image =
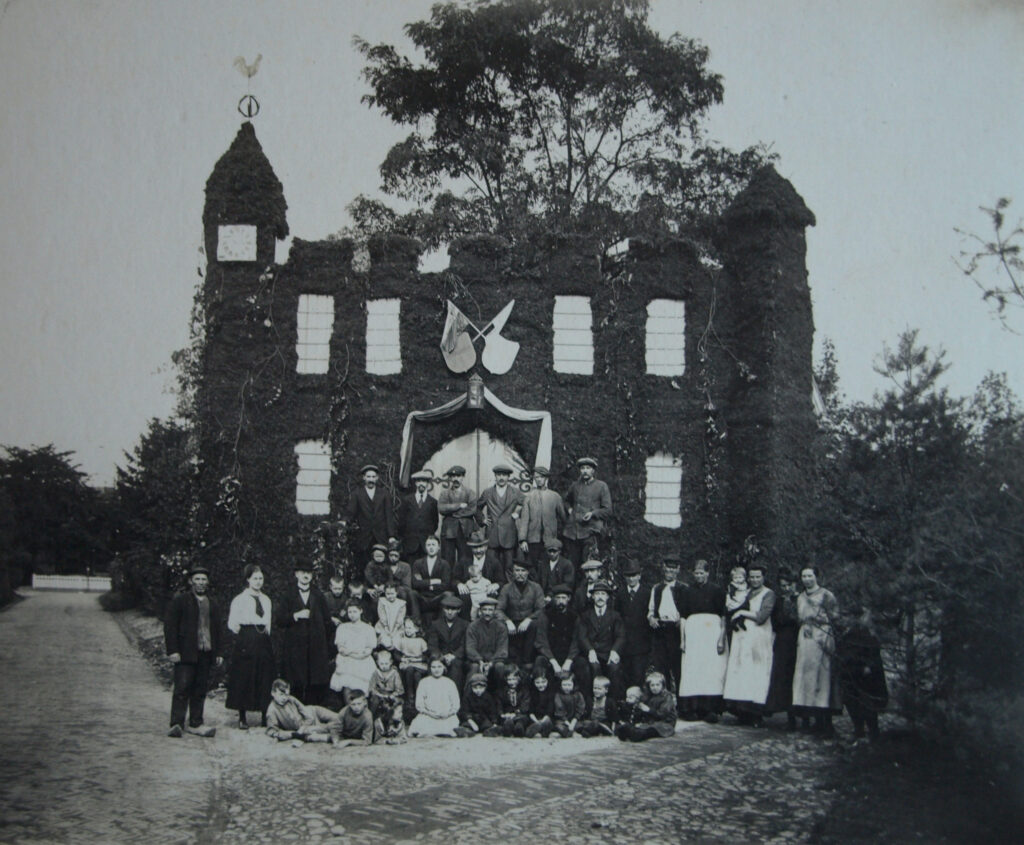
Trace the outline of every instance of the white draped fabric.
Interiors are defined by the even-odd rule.
[[[403,429],[401,452],[400,484],[407,487],[412,470],[411,461],[414,440],[413,429],[413,422],[417,420],[427,422],[446,418],[453,415],[463,408],[468,400],[468,392],[438,407],[423,411],[414,411],[408,414]],[[484,386],[483,392],[485,401],[501,414],[513,420],[524,422],[541,422],[541,427],[537,449],[535,464],[549,466],[551,461],[552,439],[552,419],[549,411],[536,411],[513,408],[505,404]]]

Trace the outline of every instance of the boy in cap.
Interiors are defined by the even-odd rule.
[[[441,526],[442,556],[453,565],[465,562],[469,556],[467,542],[476,527],[477,499],[476,492],[463,484],[466,471],[462,466],[454,465],[446,472],[446,479],[438,495],[438,510],[442,519]]]
[[[526,555],[533,572],[542,586],[546,586],[539,576],[539,571],[545,556],[546,546],[552,541],[557,542],[566,519],[566,509],[561,496],[548,488],[549,471],[546,467],[536,466],[533,472],[533,487],[525,494],[518,524],[518,534],[521,552]],[[571,585],[571,581],[563,578],[551,583],[567,583]]]
[[[313,575],[312,566],[303,560],[297,560],[293,567],[295,582],[274,605],[276,627],[283,632],[283,674],[296,698],[306,705],[319,705],[323,703],[330,677],[330,644],[335,632],[326,600],[318,588],[312,583]]]
[[[427,537],[436,533],[438,529],[439,519],[438,500],[430,494],[429,489],[433,482],[433,475],[425,470],[412,474],[411,479],[415,486],[415,490],[400,500],[397,517],[398,530],[403,548],[411,560],[421,555],[425,550],[423,543]]]
[[[466,656],[466,636],[469,623],[459,616],[462,606],[462,601],[451,593],[441,599],[442,616],[433,621],[426,631],[426,636],[430,659],[441,659],[444,669],[443,674],[452,679],[458,690],[464,687],[464,667]]]
[[[483,734],[489,736],[499,736],[502,729],[496,724],[499,717],[497,700],[487,691],[488,680],[484,673],[476,672],[469,676],[466,692],[463,696],[459,713],[459,727],[455,729],[456,736],[467,737]]]
[[[373,464],[367,464],[360,469],[362,486],[356,489],[350,496],[340,524],[343,529],[355,525],[350,543],[353,554],[358,561],[369,560],[371,547],[376,543],[385,544],[391,539],[395,539],[396,529],[394,512],[386,491],[378,488],[379,468]]]
[[[203,726],[204,705],[209,683],[210,667],[222,665],[223,658],[219,655],[223,620],[220,608],[207,594],[210,573],[206,567],[195,565],[189,571],[189,590],[176,595],[170,602],[165,619],[164,630],[166,651],[173,666],[173,688],[169,736],[181,737],[185,731],[185,719],[188,714],[188,732],[202,736],[213,736],[216,728]]]
[[[510,573],[518,537],[518,530],[516,524],[520,517],[523,503],[523,494],[515,487],[509,484],[514,469],[506,464],[498,464],[493,467],[495,483],[481,493],[477,505],[477,520],[487,527],[488,546],[498,557],[504,572]]]
[[[612,499],[607,483],[596,479],[597,461],[591,457],[583,457],[577,460],[580,477],[570,488],[566,497],[567,521],[564,533],[567,553],[574,565],[580,566],[586,558],[601,553],[600,541],[604,533],[605,521],[612,516]]]

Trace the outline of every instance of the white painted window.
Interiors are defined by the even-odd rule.
[[[645,520],[655,525],[668,528],[679,528],[681,524],[681,498],[682,464],[680,458],[660,452],[648,457],[646,463]]]
[[[589,297],[564,295],[555,297],[553,320],[554,339],[553,352],[553,369],[558,372],[593,375],[593,345],[591,304]]]
[[[685,304],[682,300],[654,299],[649,304],[647,309],[646,340],[646,365],[648,374],[663,376],[677,376],[683,374],[685,367]]]
[[[298,459],[298,470],[296,482],[296,507],[299,514],[312,515],[326,515],[330,513],[331,457],[329,443],[319,440],[299,441],[294,448]]]
[[[297,361],[296,372],[303,374],[323,374],[328,372],[330,360],[330,342],[333,330],[334,318],[334,297],[329,295],[302,294],[299,298],[297,316]]]
[[[257,227],[253,225],[220,225],[218,229],[217,260],[222,262],[237,261],[255,261],[257,257]]]
[[[367,372],[373,374],[391,374],[400,373],[402,369],[400,339],[400,298],[367,300],[366,361]]]

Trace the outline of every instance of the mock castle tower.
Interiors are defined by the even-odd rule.
[[[705,557],[726,566],[750,534],[772,551],[788,548],[816,429],[811,402],[812,317],[805,265],[804,228],[815,220],[791,186],[770,167],[758,172],[721,220],[719,267],[682,240],[631,242],[629,250],[610,260],[584,239],[554,238],[525,255],[492,235],[463,238],[450,245],[451,267],[440,273],[419,273],[420,244],[398,234],[370,239],[368,266],[353,267],[354,246],[349,240],[294,241],[286,264],[274,265],[274,242],[288,234],[282,188],[247,121],[207,181],[204,226],[208,266],[202,297],[207,335],[199,390],[200,520],[207,563],[233,575],[243,561],[262,563],[274,586],[284,584],[295,556],[320,558],[320,566],[362,567],[366,561],[351,561],[335,527],[362,464],[379,463],[388,495],[398,496],[412,471],[426,467],[440,477],[453,462],[469,468],[468,484],[478,491],[492,482],[490,467],[499,460],[515,465],[527,485],[532,465],[549,465],[552,488],[564,493],[575,476],[574,458],[592,454],[614,497],[610,556],[633,556],[653,571],[662,552]]]

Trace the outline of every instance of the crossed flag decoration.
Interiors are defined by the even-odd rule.
[[[445,362],[451,371],[458,373],[467,372],[476,362],[477,356],[474,341],[484,337],[484,348],[480,357],[482,365],[490,372],[497,375],[507,373],[514,363],[520,347],[518,343],[500,335],[515,305],[514,298],[487,324],[480,330],[451,301],[447,299],[447,316],[440,345]],[[472,338],[469,334],[470,328],[476,333]]]

